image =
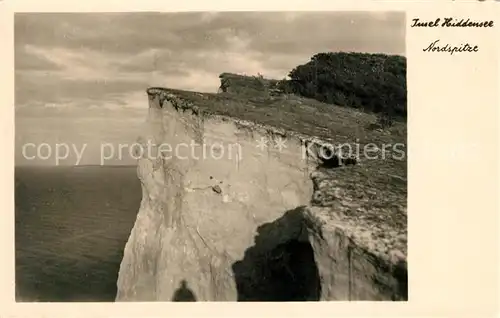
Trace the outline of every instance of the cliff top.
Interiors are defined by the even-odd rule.
[[[379,149],[385,148],[385,153],[371,151],[367,154],[371,158],[364,158],[361,152],[361,164],[333,169],[319,168],[313,177],[315,192],[311,205],[326,211],[326,218],[342,219],[352,229],[351,234],[359,236],[365,246],[382,239],[384,247],[369,248],[387,256],[388,250],[396,249],[406,255],[406,243],[407,223],[406,204],[407,196],[406,123],[397,122],[391,127],[383,130],[375,128],[376,116],[355,109],[327,104],[315,100],[288,94],[273,93],[272,89],[278,81],[268,80],[257,77],[249,77],[226,73],[220,75],[222,85],[235,88],[214,94],[163,88],[148,88],[149,95],[163,94],[165,99],[172,101],[175,107],[181,110],[190,110],[203,116],[218,115],[277,128],[283,131],[317,138],[334,145],[346,143],[363,146],[372,143]],[[404,152],[403,158],[394,158],[395,145],[399,145],[398,151]],[[369,234],[362,234],[367,229]]]
[[[247,90],[246,94],[224,93],[203,93],[166,88],[154,87],[147,90],[149,95],[159,91],[177,97],[177,106],[181,109],[192,109],[202,114],[226,116],[270,126],[292,132],[297,132],[309,136],[314,136],[327,141],[338,143],[348,142],[371,143],[401,142],[406,144],[406,124],[397,122],[390,128],[383,131],[375,129],[376,115],[363,112],[355,109],[327,104],[314,100],[290,94],[275,95],[275,96],[264,93],[250,94]]]

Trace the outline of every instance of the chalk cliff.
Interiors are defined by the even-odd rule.
[[[219,94],[207,94],[160,88],[147,89],[149,115],[139,142],[145,147],[136,169],[142,185],[143,197],[134,227],[125,248],[119,274],[116,301],[146,301],[195,300],[199,301],[290,300],[407,300],[406,229],[406,158],[396,159],[389,157],[373,159],[329,159],[320,145],[346,143],[365,145],[371,142],[381,145],[406,144],[406,126],[399,123],[389,131],[367,130],[374,117],[354,110],[328,105],[290,95],[270,96],[267,91],[249,98],[225,91]]]

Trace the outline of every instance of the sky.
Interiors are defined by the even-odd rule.
[[[261,74],[266,77],[282,79],[297,65],[307,63],[314,54],[321,52],[348,51],[405,55],[405,13],[389,12],[201,12],[197,13],[16,13],[15,18],[15,81],[16,165],[135,164],[134,159],[126,155],[108,154],[109,160],[102,161],[101,143],[134,144],[147,114],[146,87],[159,86],[204,92],[217,92],[220,73],[227,72],[251,75]],[[66,144],[70,150],[67,160],[56,161],[56,144]],[[59,155],[64,157],[64,146],[59,146]],[[23,154],[23,146],[30,145]],[[36,156],[37,146],[42,151]],[[81,153],[80,160],[74,149]]]

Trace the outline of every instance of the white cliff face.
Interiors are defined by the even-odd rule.
[[[136,222],[125,249],[119,275],[117,301],[171,300],[175,291],[184,279],[198,300],[237,300],[237,294],[232,268],[233,263],[244,258],[245,250],[253,245],[257,227],[281,217],[285,211],[308,203],[312,195],[312,183],[309,177],[310,170],[302,156],[300,141],[288,140],[282,152],[273,149],[272,136],[265,131],[252,131],[253,127],[245,127],[234,122],[215,118],[202,119],[192,114],[178,112],[170,102],[165,102],[161,108],[156,97],[150,101],[150,112],[147,133],[140,141],[146,146],[153,144],[139,161],[138,176],[142,184],[143,198]],[[261,138],[270,139],[268,149],[256,147]]]
[[[316,162],[305,156],[303,141],[296,137],[280,135],[254,124],[216,116],[202,117],[193,109],[184,110],[176,109],[176,105],[159,94],[150,94],[149,117],[140,140],[145,150],[138,164],[137,172],[142,185],[143,197],[137,219],[125,248],[118,279],[117,301],[167,301],[179,299],[204,301],[267,300],[395,300],[408,298],[405,282],[406,268],[395,267],[396,261],[388,260],[370,250],[358,237],[368,237],[353,220],[348,220],[348,216],[340,217],[342,203],[339,197],[333,207],[307,207],[319,190],[317,183],[314,189],[311,174],[316,169]],[[275,146],[284,140],[284,147],[279,151]],[[261,148],[262,141],[268,141],[267,147]],[[353,207],[353,200],[343,205]]]

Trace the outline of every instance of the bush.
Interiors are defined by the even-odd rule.
[[[361,109],[372,112],[391,115],[383,115],[384,119],[400,117],[406,117],[407,94],[406,83],[406,58],[402,56],[381,54],[353,53],[338,52],[340,53],[321,53],[314,55],[308,63],[296,67],[289,74],[290,80],[284,80],[279,82],[280,89],[285,92],[316,99],[322,102]]]

